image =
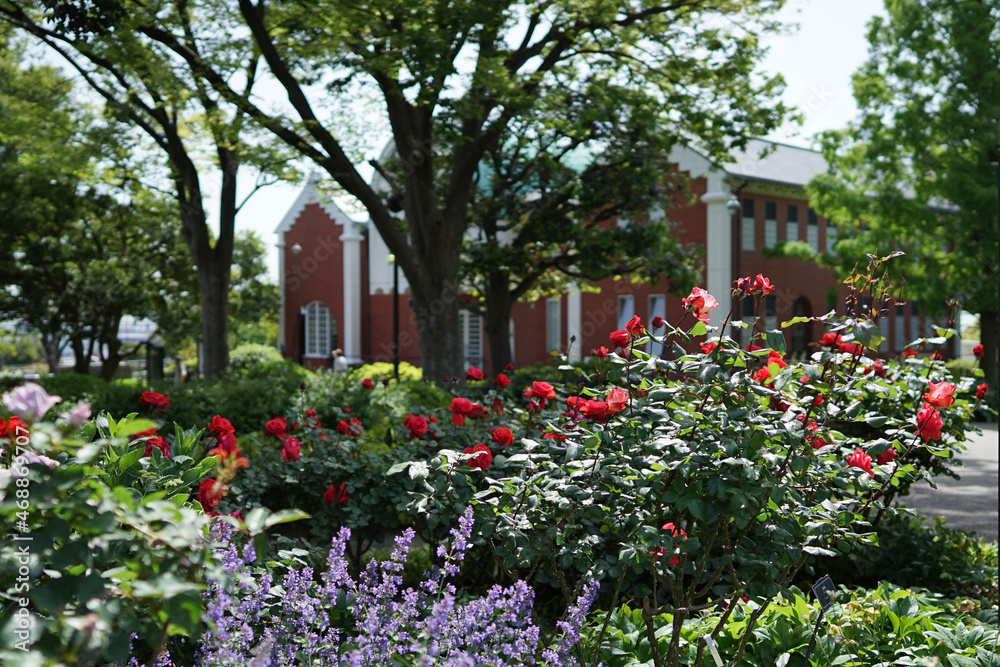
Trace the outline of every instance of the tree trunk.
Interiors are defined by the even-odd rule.
[[[108,316],[103,328],[102,342],[107,348],[107,355],[102,358],[101,377],[107,382],[112,381],[120,365],[122,358],[121,348],[122,344],[118,336],[123,313],[117,312]]]
[[[414,308],[416,315],[420,346],[423,378],[428,381],[439,383],[443,382],[445,376],[464,376],[464,348],[461,334],[457,280],[443,280],[435,295],[429,298],[414,292]]]
[[[76,335],[71,338],[70,342],[74,353],[74,372],[80,374],[88,374],[90,362],[88,351],[85,347],[82,335]]]
[[[485,328],[489,346],[490,356],[490,370],[493,376],[504,372],[507,366],[512,360],[510,329],[511,315],[513,303],[509,288],[509,279],[505,272],[491,271],[487,279],[488,283],[485,295]]]
[[[57,373],[60,357],[61,348],[58,335],[54,334],[48,334],[42,333],[42,339],[47,363],[49,367],[49,372],[53,374]]]
[[[199,265],[198,269],[200,286],[202,311],[202,346],[204,368],[198,369],[208,377],[216,376],[228,367],[229,359],[228,328],[229,265],[221,266],[213,262],[208,265]]]
[[[1000,373],[998,373],[998,356],[1000,356],[1000,343],[998,343],[998,333],[1000,333],[1000,326],[998,326],[998,311],[980,311],[981,343],[984,349],[984,355],[981,361],[981,366],[984,371],[987,382],[991,388],[1000,388]]]

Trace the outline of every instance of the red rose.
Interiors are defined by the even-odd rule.
[[[758,370],[753,377],[758,383],[765,384],[771,380],[771,376],[769,370],[765,367]]]
[[[345,484],[343,482],[338,486],[330,485],[324,493],[323,497],[325,502],[338,505],[348,502],[349,498],[345,488]]]
[[[770,283],[768,278],[764,277],[761,273],[754,278],[752,287],[754,291],[760,292],[763,294],[769,294],[774,291],[775,287]]]
[[[815,433],[819,430],[819,426],[814,423],[807,424],[807,430],[808,430],[816,435],[807,436],[805,440],[815,450],[817,450],[828,445],[829,443],[819,435]]]
[[[855,449],[853,453],[848,457],[847,461],[850,467],[856,467],[866,472],[872,477],[871,462],[872,460],[870,456],[861,449]]]
[[[943,421],[938,412],[929,403],[924,403],[921,410],[917,413],[917,422],[918,434],[923,440],[927,441],[940,439],[943,425]]]
[[[709,354],[719,346],[716,342],[710,342],[701,345],[700,348],[704,354]]]
[[[609,403],[605,401],[588,401],[581,407],[581,412],[589,419],[598,423],[604,423],[608,414],[612,412],[609,408]]]
[[[942,408],[947,407],[953,404],[955,400],[953,394],[956,389],[956,385],[951,383],[945,382],[938,383],[928,382],[929,391],[924,394],[924,399],[931,405]]]
[[[593,350],[593,354],[597,357],[602,358],[606,358],[609,352],[608,348],[602,346]]]
[[[838,348],[843,342],[842,336],[831,332],[823,334],[820,340],[821,345],[832,348]]]
[[[907,358],[916,357],[918,354],[916,350],[911,348],[910,348],[903,350],[903,354],[904,358]]]
[[[564,441],[568,439],[568,436],[552,432],[549,432],[543,435],[543,439],[547,439],[554,440],[558,442]]]
[[[461,426],[465,424],[465,416],[458,413],[454,413],[452,417],[452,422],[454,425]]]
[[[882,361],[878,360],[874,360],[873,364],[865,369],[865,375],[873,373],[877,377],[884,378],[886,373],[884,365]]]
[[[988,384],[982,383],[977,386],[975,392],[975,397],[981,400],[985,398],[989,390]]]
[[[510,379],[503,373],[499,373],[496,377],[494,381],[494,385],[500,388],[504,388],[510,385]]]
[[[877,456],[876,461],[878,465],[885,465],[889,463],[895,459],[898,455],[895,449],[890,447],[890,448],[883,452]]]
[[[633,336],[640,336],[645,332],[639,316],[634,315],[626,325],[626,331]]]
[[[707,312],[717,307],[718,303],[716,299],[705,290],[699,287],[694,287],[689,296],[682,299],[682,303],[683,307],[693,313],[696,319],[702,322],[710,322],[710,317]]]
[[[416,439],[421,437],[427,433],[428,429],[428,422],[423,416],[416,416],[410,413],[409,417],[404,420],[403,424],[409,432],[410,439]]]
[[[467,461],[470,468],[478,468],[481,470],[486,470],[492,464],[493,458],[489,448],[484,444],[480,443],[471,448],[462,449],[464,454],[478,454]]]
[[[218,415],[214,416],[209,424],[208,429],[210,432],[220,436],[227,434],[232,434],[236,431],[229,420]]]
[[[607,410],[607,414],[615,414],[623,410],[628,406],[629,396],[628,392],[621,388],[613,388],[606,398]]]
[[[741,292],[745,294],[750,294],[753,290],[753,278],[748,276],[732,281],[737,292]]]
[[[470,381],[479,381],[484,379],[484,374],[482,370],[478,368],[474,367],[470,367],[467,371],[466,375],[466,379]]]
[[[514,437],[511,429],[504,427],[499,427],[490,430],[493,441],[502,446],[511,446],[514,442]]]
[[[197,498],[206,514],[213,514],[223,494],[224,487],[214,479],[206,479],[201,482],[198,492]]]
[[[157,430],[155,427],[153,428],[136,433],[132,437],[133,440],[145,437],[154,436]]]
[[[779,368],[783,368],[788,365],[783,359],[781,354],[776,351],[772,351],[768,354],[767,361],[767,365],[774,364],[778,365]]]
[[[672,567],[677,566],[680,561],[679,555],[680,551],[679,547],[681,541],[687,540],[685,531],[675,526],[671,521],[662,526],[662,530],[666,531],[674,538],[679,538],[673,540],[673,547],[671,550],[672,555],[669,564]],[[663,548],[658,548],[653,552],[654,560],[659,561],[660,557],[666,555],[667,550]]]
[[[663,318],[659,316],[655,316],[651,321],[651,326],[655,329],[661,328],[666,324]]]
[[[367,390],[369,390],[373,388],[373,383],[371,379],[369,378],[365,378],[361,383],[363,388]]]
[[[307,409],[304,414],[306,415],[304,416],[308,418],[312,417],[315,417],[317,414],[316,410],[312,409]]]
[[[525,408],[528,413],[534,414],[539,412],[542,408],[536,400],[531,400],[526,406]]]
[[[541,408],[544,408],[546,400],[554,399],[556,396],[553,386],[547,382],[539,381],[534,381],[530,387],[525,387],[524,396],[531,399],[538,399]]]
[[[284,462],[294,462],[300,458],[301,443],[294,437],[288,437],[282,445],[281,453],[281,457]]]
[[[285,418],[274,418],[266,423],[265,428],[268,435],[275,437],[281,440],[287,439],[287,432],[288,426]]]
[[[978,344],[973,347],[973,353],[975,357],[980,358],[984,357],[984,347],[982,344]]]
[[[140,396],[140,400],[143,404],[158,410],[163,413],[171,402],[169,398],[157,392],[145,391]]]
[[[839,352],[846,354],[849,354],[853,356],[857,356],[861,354],[864,348],[856,344],[846,343],[841,343],[839,346]]]
[[[473,405],[470,400],[460,397],[454,397],[448,409],[456,415],[467,415],[472,411]]]
[[[610,333],[609,336],[610,342],[616,347],[625,348],[631,343],[631,337],[627,330],[618,330]]]
[[[342,420],[339,422],[336,429],[340,434],[355,437],[362,435],[363,429],[361,422],[356,418],[352,417],[349,422]]]
[[[171,459],[170,446],[164,438],[160,436],[155,436],[147,441],[143,457],[150,457],[154,447],[160,451],[163,456],[168,459]]]

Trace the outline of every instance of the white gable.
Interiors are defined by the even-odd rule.
[[[331,200],[327,200],[321,196],[317,187],[321,179],[317,172],[310,172],[305,184],[296,199],[275,230],[275,234],[279,235],[279,243],[283,243],[283,237],[291,228],[307,206],[311,204],[317,204],[336,223],[348,230],[354,221],[338,207],[336,203]]]

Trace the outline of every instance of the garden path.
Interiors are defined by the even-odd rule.
[[[914,484],[909,495],[899,501],[930,517],[941,516],[947,518],[947,527],[974,531],[987,540],[998,541],[998,475],[998,424],[977,422],[975,426],[982,430],[982,435],[971,435],[966,444],[968,450],[959,456],[964,465],[958,469],[960,480],[942,477],[937,480],[937,490],[933,489],[925,482]]]

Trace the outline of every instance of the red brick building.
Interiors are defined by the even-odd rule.
[[[846,289],[836,283],[832,271],[798,259],[767,257],[766,249],[787,241],[803,241],[818,253],[835,252],[836,230],[809,208],[803,185],[827,167],[820,153],[756,139],[729,164],[716,164],[688,146],[676,149],[670,158],[678,170],[688,174],[698,203],[666,212],[678,224],[683,242],[704,245],[706,268],[704,286],[721,304],[712,313],[712,324],[719,327],[731,308],[730,293],[734,278],[763,273],[777,287],[765,302],[767,329],[795,315],[820,315],[836,308],[842,312]],[[372,225],[349,218],[334,203],[322,201],[311,178],[278,227],[282,304],[279,344],[284,355],[311,366],[330,365],[332,349],[340,348],[351,364],[392,360],[392,300],[393,270],[388,249]],[[608,342],[607,334],[638,314],[646,324],[656,315],[677,322],[683,314],[680,299],[657,287],[610,279],[598,282],[599,293],[569,289],[562,296],[514,306],[512,328],[513,359],[517,366],[543,361],[555,350],[578,360]],[[888,355],[898,354],[907,342],[931,332],[915,306],[905,306],[881,323],[885,340],[880,351]],[[419,365],[419,342],[404,275],[399,274],[400,358]],[[467,365],[488,366],[487,347],[478,317],[462,312]],[[801,356],[824,332],[806,323],[785,330],[788,350]],[[749,311],[734,314],[735,320],[754,316]]]

